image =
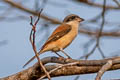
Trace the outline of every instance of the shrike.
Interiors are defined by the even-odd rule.
[[[39,55],[47,51],[51,51],[58,55],[58,56],[63,57],[56,52],[60,51],[65,54],[69,59],[71,57],[69,56],[65,53],[63,49],[67,47],[69,44],[70,46],[70,43],[74,40],[78,33],[78,29],[80,22],[84,21],[84,19],[83,19],[78,16],[74,14],[71,14],[66,17],[65,18],[63,21],[63,23],[55,29],[51,35],[42,47],[40,51],[38,53]],[[35,57],[35,56],[31,58],[23,67],[24,67],[28,64],[37,57]]]

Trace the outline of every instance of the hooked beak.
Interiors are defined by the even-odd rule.
[[[82,23],[83,20],[84,22],[84,19],[82,18],[80,18]]]
[[[78,22],[81,22],[85,20],[82,18],[77,18]]]

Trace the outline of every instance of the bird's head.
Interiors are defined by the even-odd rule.
[[[75,20],[79,22],[85,21],[83,20],[85,19],[78,17],[80,16],[78,16],[74,14],[69,14],[71,15],[66,16],[63,21],[63,22],[67,23],[66,22],[74,21]]]

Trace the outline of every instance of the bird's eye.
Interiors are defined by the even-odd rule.
[[[70,17],[67,21],[71,21],[71,20],[75,19],[75,16]]]
[[[73,16],[67,16],[64,20],[63,22],[68,22],[76,19],[77,18],[79,17],[77,16],[71,15]]]
[[[73,16],[72,15],[71,20],[75,19],[75,16]]]

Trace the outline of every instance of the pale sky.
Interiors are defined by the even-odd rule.
[[[12,22],[2,21],[0,22],[1,26],[0,31],[0,41],[5,40],[7,40],[8,41],[6,45],[0,46],[0,77],[4,77],[18,72],[22,70],[25,70],[21,67],[34,55],[31,45],[29,41],[29,35],[31,28],[30,24],[29,26],[30,21],[21,20],[16,21],[18,20]],[[59,2],[58,0],[54,0],[56,2],[60,3],[65,6],[59,8],[59,6],[57,7],[54,6],[49,4],[50,5],[46,5],[43,11],[43,13],[50,15],[59,19],[62,21],[64,18],[66,16],[71,13],[73,14],[77,14],[78,15],[86,20],[90,19],[101,12],[101,9],[99,8],[94,8],[85,6],[81,4],[81,5],[74,4],[70,1],[65,1]],[[70,46],[65,49],[65,50],[72,58],[77,59],[78,57],[83,55],[83,44],[90,40],[89,39],[87,36],[82,35],[78,35],[76,39],[74,40]],[[106,56],[113,56],[110,53],[120,50],[119,46],[120,44],[119,42],[120,40],[119,38],[113,38],[107,37],[102,39],[101,40],[101,46]],[[110,21],[119,22],[120,20],[120,10],[116,10],[114,11],[110,11],[106,17],[106,20]],[[103,75],[103,79],[115,79],[120,78],[119,73],[120,75],[120,71],[110,71],[108,72],[107,72]],[[91,80],[95,78],[96,74],[92,75],[90,74],[88,75],[81,75],[79,80]],[[101,55],[99,53],[97,49],[94,54],[90,56],[89,60],[90,59],[102,59]],[[60,77],[52,79],[54,80],[67,80],[71,79],[72,80],[76,77],[74,76],[67,77],[69,76],[65,77]],[[43,54],[40,56],[41,58],[49,56],[56,56],[56,55],[50,52],[45,52],[47,53]],[[52,26],[56,26],[50,28],[50,33],[52,33],[52,31],[59,25],[50,25]],[[27,68],[33,65],[38,60],[34,60],[31,64],[26,67],[25,69]],[[36,36],[40,38],[40,40],[45,37],[41,37],[39,36],[43,34],[39,32]],[[14,10],[15,14],[19,15],[21,12],[18,10]],[[29,18],[30,15],[31,17],[31,14],[21,13],[24,15]],[[105,26],[106,31],[109,27],[110,26]],[[98,26],[92,26],[91,24],[91,27],[100,27]],[[110,27],[112,29],[116,26],[112,25],[114,26]],[[92,49],[93,46],[90,46],[92,47],[88,50]],[[29,4],[25,3],[26,4],[29,6]],[[32,4],[32,0],[31,0],[31,4]],[[40,45],[38,49],[41,47]],[[66,5],[69,4],[71,5]],[[53,2],[53,0],[51,1]],[[2,13],[1,11],[0,13]],[[12,16],[14,16],[13,14]],[[41,25],[40,27],[42,27]],[[39,41],[38,39],[37,41]],[[44,40],[43,42],[45,42]],[[43,44],[42,42],[41,44]],[[83,23],[84,25],[84,22]]]

